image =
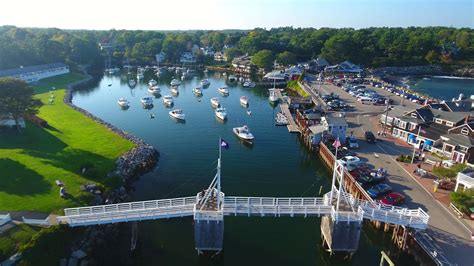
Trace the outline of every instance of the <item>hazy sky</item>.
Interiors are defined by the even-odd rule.
[[[313,0],[164,0],[46,0],[7,0],[1,2],[0,25],[14,25],[24,27],[53,27],[71,29],[141,29],[145,30],[228,29],[251,29],[257,27],[268,28],[282,26],[305,27],[346,27],[361,28],[375,26],[449,26],[474,28],[474,0]]]

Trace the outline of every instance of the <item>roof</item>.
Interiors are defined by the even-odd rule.
[[[327,121],[328,125],[347,125],[346,119],[345,118],[341,116],[342,117],[336,116],[329,116],[329,115],[325,117],[326,121]]]
[[[402,115],[404,116],[400,117],[401,120],[406,122],[410,122],[416,124],[422,124],[425,122],[421,119],[412,117],[408,115]]]
[[[314,125],[309,127],[309,129],[311,132],[311,133],[315,135],[323,132],[326,130],[324,126],[320,124],[316,125]]]
[[[67,67],[69,66],[63,63],[50,63],[52,64],[47,64],[30,66],[18,68],[14,69],[0,70],[0,77],[6,77],[19,75],[39,71],[51,69],[63,67]]]
[[[453,122],[453,123],[457,123],[460,121],[465,119],[467,117],[465,116],[470,116],[471,114],[467,112],[450,112],[442,111],[435,109],[430,109],[431,113],[433,114],[433,118],[437,118]]]
[[[407,113],[413,110],[412,108],[409,108],[405,106],[397,105],[396,105],[389,111],[388,116],[389,117],[399,117],[403,116]]]
[[[434,117],[432,110],[427,108],[419,108],[415,110],[421,118],[426,122],[430,122],[433,121],[433,115]]]
[[[474,147],[474,138],[460,134],[456,134],[449,133],[442,136],[450,140],[448,140],[444,141],[450,144],[457,145],[461,145],[465,147]]]
[[[329,63],[326,59],[322,57],[318,57],[315,61],[318,65],[319,66],[328,66],[329,64]]]
[[[437,140],[443,135],[447,134],[449,127],[439,124],[432,122],[431,123],[425,124],[421,126],[424,131],[424,132],[420,131],[420,136],[426,138],[436,141]],[[410,132],[413,134],[417,134],[418,132],[418,128],[415,129]]]
[[[472,102],[468,100],[464,100],[460,101],[453,101],[443,103],[448,107],[450,111],[455,112],[469,112],[473,107]]]

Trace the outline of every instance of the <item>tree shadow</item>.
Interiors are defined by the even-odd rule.
[[[23,195],[31,195],[48,193],[51,188],[51,184],[45,181],[41,175],[34,171],[28,168],[24,165],[16,161],[6,158],[0,158],[0,168],[2,172],[2,178],[0,178],[0,191],[10,194]]]

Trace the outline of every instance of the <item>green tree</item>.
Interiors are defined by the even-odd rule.
[[[467,189],[464,191],[454,192],[450,194],[450,198],[453,203],[462,211],[468,214],[469,208],[474,207],[474,189]]]
[[[425,58],[425,60],[431,64],[433,64],[437,62],[438,62],[438,58],[439,58],[438,54],[433,50],[430,50],[426,55],[424,58]]]
[[[297,58],[295,54],[291,52],[285,51],[283,52],[278,54],[276,58],[277,62],[281,63],[279,64],[287,65],[294,64],[297,62]]]
[[[261,50],[253,55],[251,60],[253,64],[255,64],[257,67],[262,68],[266,70],[268,70],[272,68],[273,62],[275,58],[273,54],[270,50]]]
[[[37,113],[38,109],[42,104],[40,100],[33,98],[33,89],[25,82],[17,79],[9,78],[0,78],[0,113],[9,114],[14,119],[17,130],[20,132],[19,119],[24,117],[29,114],[33,114]]]
[[[243,54],[242,51],[236,48],[227,48],[224,53],[226,57],[228,62],[231,62],[234,58],[242,55]]]

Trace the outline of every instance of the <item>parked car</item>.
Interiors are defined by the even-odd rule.
[[[354,149],[360,148],[359,147],[359,145],[357,139],[353,138],[355,137],[349,137],[351,138],[347,138],[347,142],[346,144],[349,148]]]
[[[400,205],[404,202],[405,198],[405,196],[397,192],[389,192],[383,199],[382,197],[381,203],[388,205],[396,206]]]
[[[357,164],[361,163],[361,161],[358,157],[354,156],[347,156],[343,157],[340,161],[341,161],[346,164]]]
[[[368,175],[362,175],[356,178],[356,180],[360,185],[365,186],[369,185],[373,183],[373,179],[371,175],[370,174]]]
[[[374,185],[367,189],[367,193],[373,198],[377,198],[389,192],[391,192],[392,188],[387,184],[383,183],[379,183],[379,184]]]
[[[375,134],[374,136],[373,132],[369,131],[366,131],[365,134],[365,139],[366,139],[368,143],[370,143],[374,144],[376,141]]]

